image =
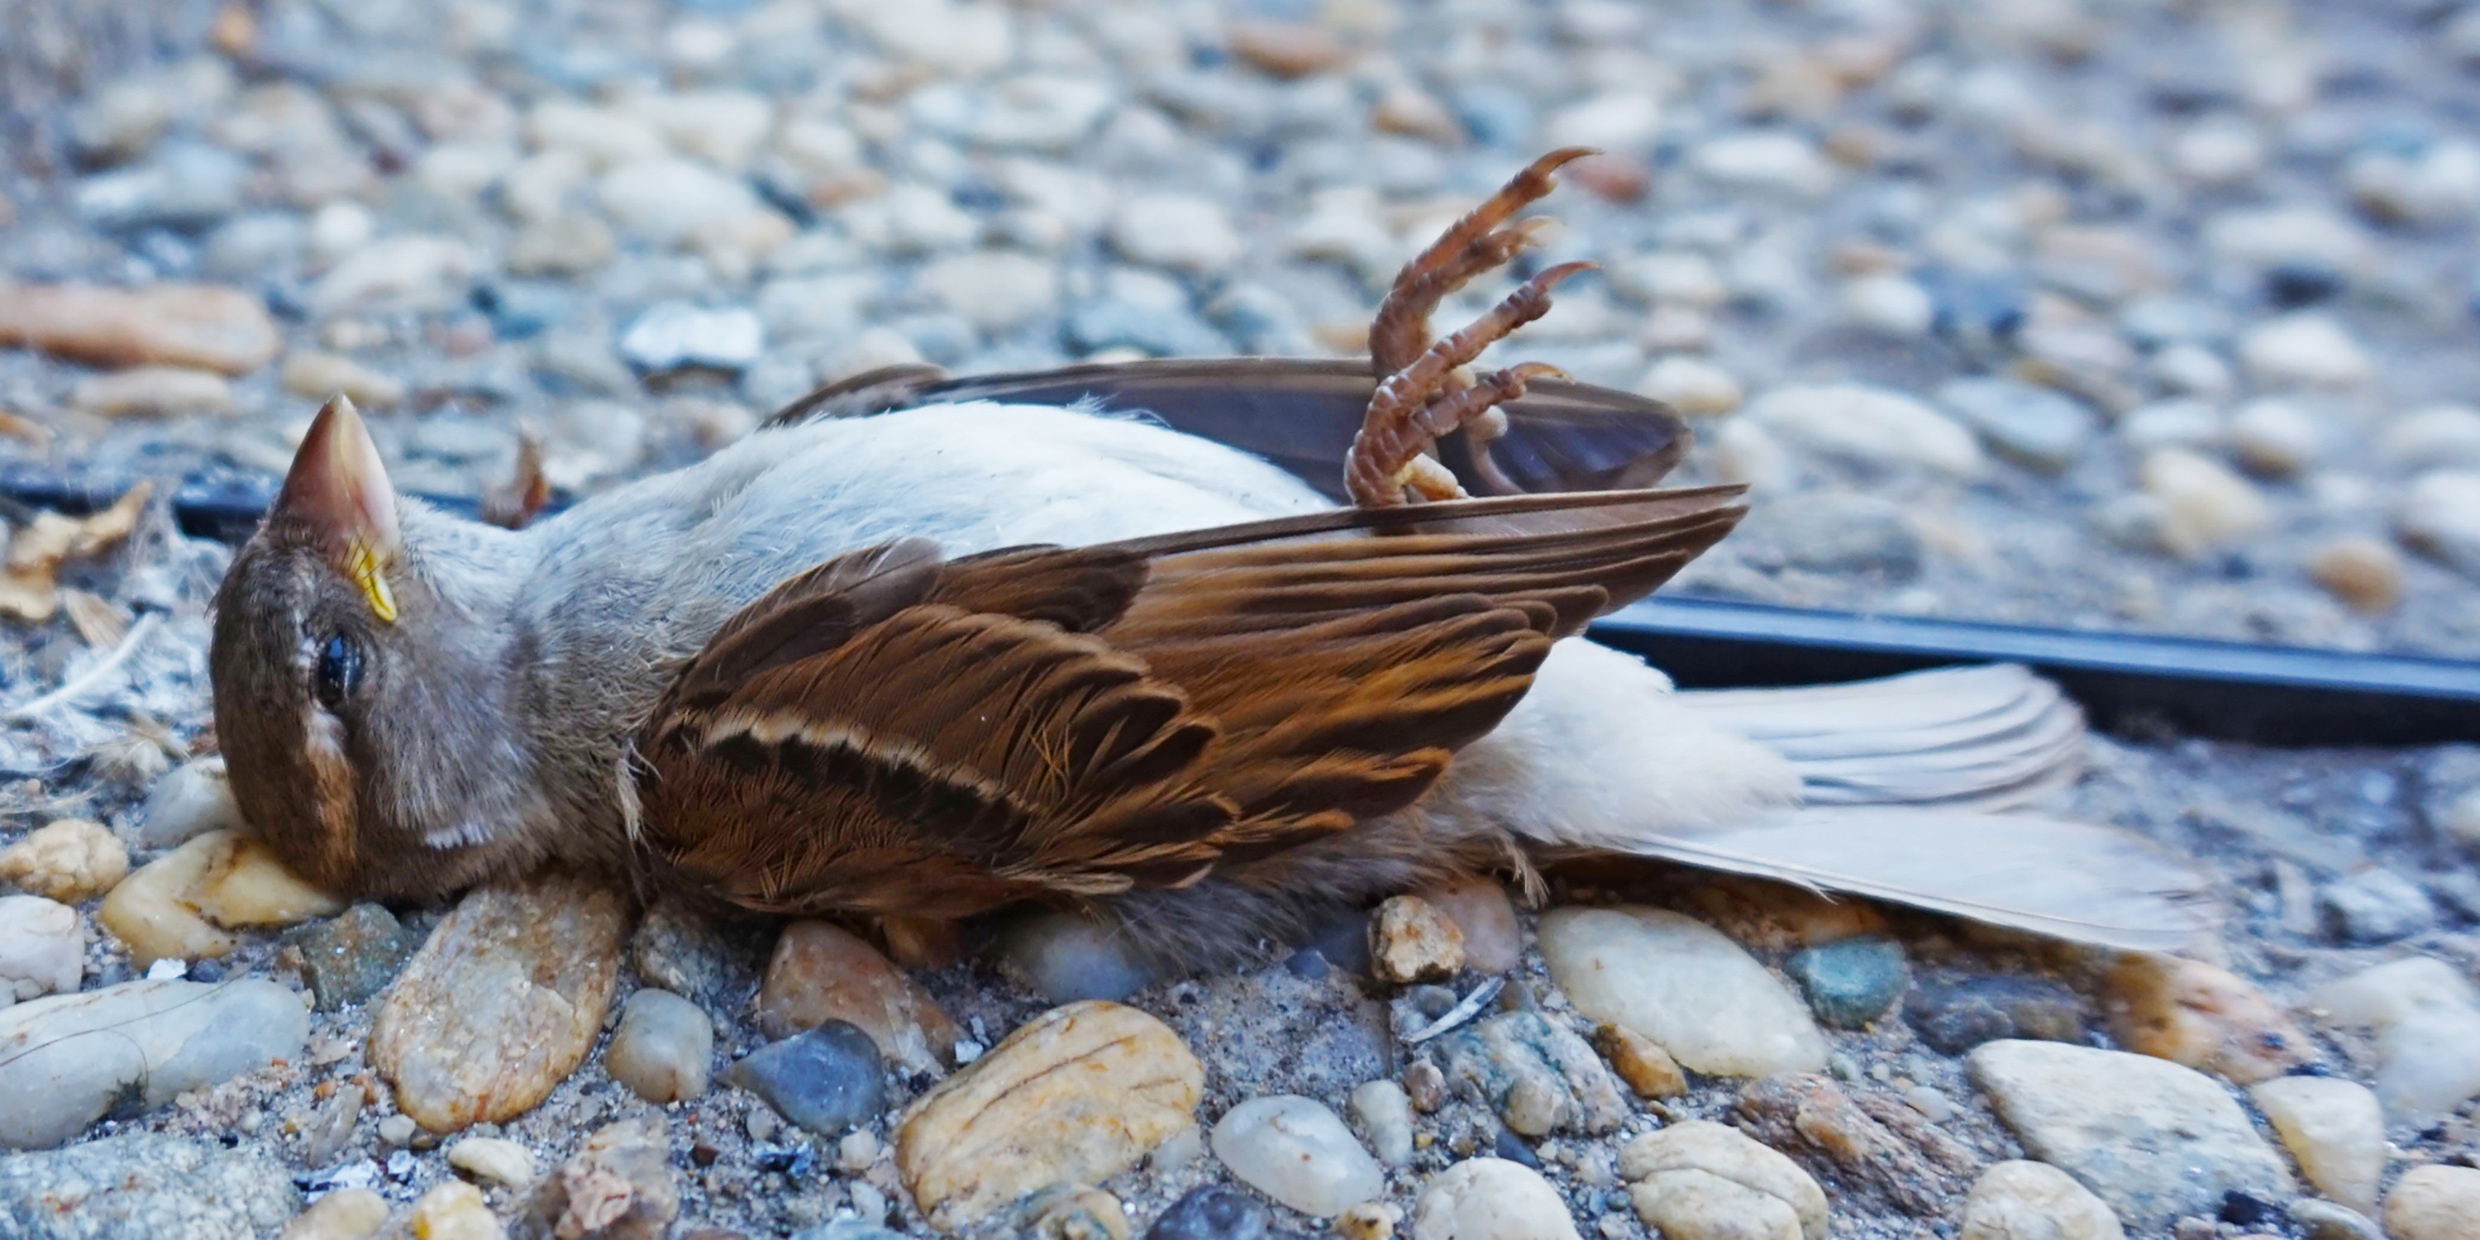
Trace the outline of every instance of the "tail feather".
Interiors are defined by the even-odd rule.
[[[1803,799],[1810,805],[1933,805],[1990,810],[2018,807],[2074,780],[2080,772],[2085,728],[2080,710],[2051,683],[2016,664],[1932,670],[1865,682],[1797,688],[1682,692],[1681,702],[1714,724],[1767,745],[1789,759],[1802,778]]]
[[[1802,809],[1772,816],[1749,826],[1690,836],[1644,835],[1627,851],[1696,866],[1787,882],[1817,890],[1861,895],[2033,933],[2124,950],[2166,952],[2192,946],[2218,926],[2218,908],[2206,893],[2210,881],[2187,859],[2124,829],[2030,814],[1876,807]]]

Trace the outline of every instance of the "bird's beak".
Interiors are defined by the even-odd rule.
[[[392,624],[398,611],[384,569],[402,551],[396,497],[375,444],[350,400],[340,394],[322,407],[302,441],[272,513],[308,530],[328,551],[337,569],[356,581],[375,617]]]

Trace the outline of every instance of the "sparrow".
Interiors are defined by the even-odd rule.
[[[1078,374],[946,387],[903,373],[823,391],[698,464],[616,488],[516,530],[463,519],[399,494],[351,402],[331,400],[312,422],[272,509],[219,587],[211,655],[215,723],[241,816],[294,870],[341,894],[417,899],[555,864],[599,870],[763,913],[853,917],[905,936],[1029,901],[1112,922],[1161,958],[1197,963],[1296,933],[1329,911],[1427,884],[1584,852],[1632,853],[1852,890],[2071,935],[2151,944],[2193,932],[2193,874],[2110,829],[2020,817],[2014,867],[1985,844],[2002,809],[2057,784],[2082,736],[2071,706],[2020,668],[1698,703],[1640,660],[1580,638],[1587,623],[1656,589],[1746,512],[1738,486],[1651,487],[1687,447],[1686,427],[1644,399],[1575,384],[1539,363],[1475,372],[1480,351],[1548,308],[1550,290],[1585,265],[1547,267],[1468,327],[1432,340],[1426,319],[1443,296],[1530,245],[1540,222],[1506,223],[1575,151],[1530,166],[1408,264],[1376,317],[1369,367],[1266,359],[1158,364],[1120,376],[1160,417],[1007,398]],[[1251,409],[1306,412],[1304,442],[1261,455],[1176,428],[1183,422],[1246,423]],[[2089,874],[2033,899],[2005,890],[2060,867]],[[1949,801],[1949,821],[1867,805]],[[1323,456],[1325,488],[1282,466]],[[1528,481],[1600,488],[1526,493]]]

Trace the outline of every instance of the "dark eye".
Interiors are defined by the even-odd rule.
[[[341,632],[330,635],[320,649],[316,670],[316,694],[322,705],[331,711],[338,710],[358,685],[362,670],[362,655],[355,641]]]

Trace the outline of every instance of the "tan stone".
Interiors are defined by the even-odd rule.
[[[976,1220],[1028,1193],[1061,1182],[1094,1183],[1133,1165],[1159,1143],[1190,1126],[1203,1087],[1203,1067],[1168,1027],[1142,1011],[1112,1003],[1089,1000],[1053,1009],[1027,1022],[989,1052],[913,1104],[899,1122],[895,1163],[903,1182],[936,1225],[950,1229]]]
[[[550,872],[527,880],[475,889],[443,920],[394,983],[377,1012],[367,1049],[368,1062],[395,1085],[398,1108],[434,1133],[451,1132],[478,1122],[510,1120],[532,1108],[575,1069],[593,1042],[611,1002],[629,916],[622,896],[601,883]]]
[[[1958,1240],[2124,1240],[2123,1225],[2102,1200],[2062,1170],[2045,1163],[2015,1159],[1994,1165],[1974,1184],[1964,1206]]]
[[[1890,930],[1883,914],[1867,902],[1846,898],[1835,898],[1788,884],[1732,877],[1721,877],[1698,886],[1693,897],[1701,914],[1717,929],[1743,945],[1759,951],[1789,951],[1864,935],[1884,935]]]
[[[2480,1169],[2430,1164],[2405,1171],[2385,1198],[2382,1223],[2390,1240],[2467,1240],[2480,1234]]]
[[[1402,1221],[1403,1213],[1400,1208],[1384,1202],[1370,1201],[1351,1206],[1333,1220],[1331,1229],[1344,1240],[1391,1240],[1397,1225]]]
[[[596,1131],[544,1186],[538,1213],[553,1221],[551,1231],[556,1240],[661,1240],[679,1211],[677,1175],[666,1163],[666,1134],[660,1119],[643,1118],[614,1122]]]
[[[2112,1034],[2125,1049],[2217,1074],[2241,1085],[2267,1080],[2308,1061],[2311,1042],[2274,1002],[2250,982],[2205,962],[2166,956],[2130,954],[2121,958],[2104,980],[2104,1004]]]
[[[287,1224],[277,1240],[364,1240],[377,1234],[386,1223],[390,1210],[385,1199],[368,1188],[345,1188],[329,1193]]]
[[[448,1148],[446,1157],[451,1166],[472,1176],[511,1188],[523,1188],[531,1185],[539,1176],[537,1164],[532,1152],[519,1143],[501,1138],[470,1137],[459,1140]]]
[[[430,1189],[415,1203],[408,1225],[408,1232],[417,1240],[505,1240],[506,1231],[489,1209],[479,1189],[460,1180],[448,1180]]]
[[[1640,1218],[1667,1240],[1822,1240],[1827,1230],[1828,1204],[1820,1185],[1793,1161],[1724,1124],[1690,1120],[1639,1137],[1622,1149],[1620,1172],[1631,1184],[1631,1199]]]
[[[890,1060],[913,1072],[950,1065],[961,1032],[932,997],[863,939],[823,921],[795,921],[783,928],[758,996],[755,1015],[760,1031],[775,1041],[835,1019],[861,1028]]]
[[[0,852],[0,881],[7,881],[28,892],[72,905],[110,890],[128,874],[129,860],[125,845],[107,828],[88,819],[60,819],[32,832]]]
[[[71,391],[70,404],[79,410],[104,417],[165,416],[206,413],[226,414],[238,411],[230,383],[221,374],[205,369],[168,366],[145,366],[82,378]]]
[[[1523,942],[1515,907],[1501,882],[1489,876],[1471,876],[1450,884],[1415,893],[1453,921],[1463,940],[1465,965],[1477,972],[1494,974],[1508,972],[1520,962]]]
[[[2404,586],[2405,568],[2402,556],[2389,543],[2365,536],[2343,536],[2326,543],[2312,553],[2307,564],[2310,575],[2322,587],[2358,612],[2374,615],[2390,611],[2399,600]]]
[[[222,849],[229,832],[212,832],[197,837],[132,873],[112,890],[97,912],[97,921],[123,944],[137,966],[142,970],[162,958],[190,960],[228,955],[237,945],[237,940],[207,920],[186,900]]]
[[[216,285],[160,284],[133,291],[86,285],[10,285],[0,281],[0,345],[22,345],[102,367],[159,364],[199,367],[237,375],[264,365],[280,348],[280,337],[262,301],[244,290]]]
[[[343,910],[346,902],[309,884],[290,871],[269,847],[254,838],[220,830],[196,838],[214,840],[201,873],[183,899],[209,920],[222,928],[287,926],[317,917],[331,916]]]
[[[1381,904],[1368,921],[1373,970],[1381,980],[1399,984],[1450,979],[1463,966],[1465,955],[1463,937],[1455,923],[1431,904],[1415,895],[1393,897]]]
[[[1617,1074],[1638,1097],[1650,1099],[1675,1097],[1686,1093],[1689,1084],[1684,1071],[1668,1051],[1644,1036],[1617,1024],[1603,1023],[1595,1029],[1594,1044]]]
[[[289,393],[322,402],[340,393],[364,408],[390,408],[402,402],[406,394],[403,382],[373,370],[345,356],[315,351],[297,351],[286,358],[281,373],[282,384]]]

